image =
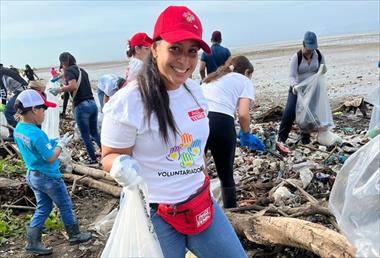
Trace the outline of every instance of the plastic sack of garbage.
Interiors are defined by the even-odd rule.
[[[4,113],[0,112],[0,133],[1,137],[3,137],[4,138],[9,136],[9,132],[7,128],[2,125],[7,125],[7,121],[5,117]]]
[[[59,108],[48,108],[45,112],[45,118],[42,124],[42,130],[47,134],[49,138],[58,138],[59,136],[59,120],[60,122],[59,113]],[[45,90],[47,100],[56,103],[58,106],[59,99],[59,95],[55,96],[49,92],[50,87],[51,88],[55,88],[59,87],[59,82],[53,83],[49,80],[48,84],[46,86],[46,92]]]
[[[120,208],[115,221],[110,235],[101,256],[102,258],[127,257],[163,257],[162,251],[152,223],[150,217],[150,207],[146,201],[147,189],[145,182],[141,182],[137,185],[133,185],[123,188],[124,196],[120,202]]]
[[[60,162],[60,168],[61,172],[66,173],[72,173],[73,169],[73,164],[71,155],[67,149],[68,148],[63,148],[58,158]]]
[[[328,97],[325,82],[325,77],[323,73],[325,68],[325,67],[322,63],[319,70],[319,72],[309,77],[295,86],[294,85],[294,90],[297,94],[296,115],[296,121],[302,131],[309,132],[315,129],[322,128],[327,129],[333,127],[333,121],[332,114]]]
[[[102,236],[106,236],[111,232],[112,228],[117,216],[118,212],[118,208],[116,208],[112,210],[112,211],[99,221],[94,224],[92,229]]]
[[[369,124],[369,128],[368,130],[369,132],[373,130],[380,129],[380,105],[374,105],[373,108],[370,121]],[[380,96],[380,93],[379,94]]]
[[[365,98],[364,100],[369,103],[373,105],[375,105],[380,106],[380,81],[379,84],[372,90],[369,93]]]
[[[347,159],[337,176],[330,195],[329,206],[330,210],[335,216],[342,231],[347,238],[357,249],[356,257],[380,257],[380,198],[380,170],[379,166],[380,162],[380,134],[357,151]]]

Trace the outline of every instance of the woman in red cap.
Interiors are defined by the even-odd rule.
[[[126,78],[127,82],[129,82],[136,79],[138,74],[143,66],[143,62],[149,53],[152,42],[152,40],[146,33],[140,32],[134,35],[128,42],[128,46],[127,55],[130,59],[128,64],[126,74]]]
[[[151,209],[149,213],[165,257],[184,257],[187,249],[191,250],[197,257],[246,257],[244,250],[231,225],[222,210],[211,196],[205,159],[203,154],[209,131],[206,100],[199,85],[189,78],[196,67],[198,59],[198,52],[201,48],[206,52],[210,53],[210,48],[202,39],[202,26],[198,17],[185,6],[170,6],[161,13],[156,22],[151,50],[137,79],[114,95],[104,108],[104,116],[102,132],[102,161],[105,170],[109,171],[116,181],[124,187],[137,184],[137,174],[144,179],[148,187],[148,199]]]

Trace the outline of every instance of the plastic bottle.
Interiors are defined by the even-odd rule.
[[[270,150],[272,151],[276,151],[276,133],[273,129],[270,133],[269,137],[270,141]]]

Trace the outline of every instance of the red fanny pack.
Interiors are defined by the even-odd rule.
[[[189,235],[197,234],[201,232],[207,228],[211,225],[214,211],[210,191],[210,182],[209,177],[206,177],[203,185],[198,189],[196,193],[192,195],[186,200],[180,203],[172,205],[163,204],[159,204],[157,214],[165,221],[175,228],[178,232]]]

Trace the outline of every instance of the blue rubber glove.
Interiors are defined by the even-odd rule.
[[[263,151],[265,150],[265,146],[264,144],[256,135],[250,134],[249,144],[249,148],[252,150],[258,150]]]
[[[240,145],[243,147],[247,147],[251,149],[249,150],[258,150],[263,151],[265,150],[265,146],[263,142],[256,136],[248,132],[245,133],[241,130],[240,129],[239,135],[240,141]]]
[[[240,145],[243,147],[249,147],[250,139],[250,135],[249,131],[245,133],[244,133],[241,129],[239,133]]]

